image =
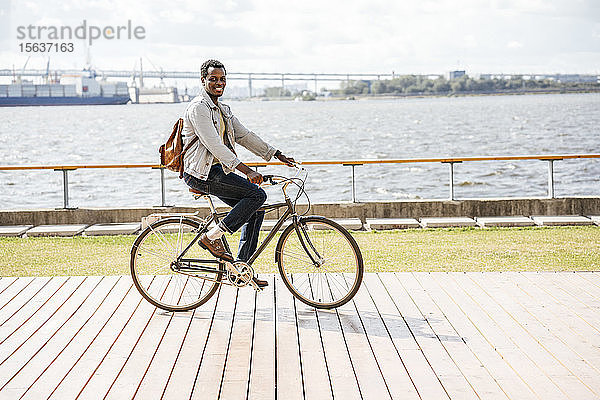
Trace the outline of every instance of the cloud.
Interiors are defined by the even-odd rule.
[[[0,46],[8,44],[13,51],[2,63],[22,65],[27,56],[16,51],[15,24],[80,24],[83,19],[95,25],[121,24],[129,20],[146,28],[147,36],[144,41],[98,41],[90,48],[95,64],[108,69],[130,69],[138,57],[146,57],[166,69],[195,70],[206,57],[220,58],[236,71],[363,72],[442,73],[458,65],[472,72],[494,72],[508,68],[523,69],[580,70],[595,71],[597,67],[595,52],[600,52],[600,2],[589,0],[493,0],[486,2],[475,0],[388,0],[283,2],[279,0],[227,0],[216,3],[210,0],[131,1],[103,0],[65,0],[59,1],[15,3],[10,16],[12,27],[0,29]],[[83,65],[83,48],[74,54],[52,54],[52,64],[56,66]],[[37,54],[30,63],[35,66]],[[578,55],[570,60],[569,53]]]
[[[524,44],[519,41],[514,40],[509,42],[506,45],[507,48],[511,49],[515,49],[522,48]]]

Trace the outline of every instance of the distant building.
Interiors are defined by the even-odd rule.
[[[455,71],[450,71],[448,74],[448,80],[453,80],[458,79],[466,75],[466,71],[462,70],[457,70]]]

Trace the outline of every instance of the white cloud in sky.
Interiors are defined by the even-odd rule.
[[[355,72],[439,73],[458,68],[473,72],[563,72],[600,73],[600,0],[422,0],[305,1],[295,2],[275,0],[223,1],[195,0],[149,1],[133,0],[129,1],[101,0],[82,2],[78,0],[21,2],[0,0],[0,19],[10,22],[10,28],[0,28],[0,69],[23,65],[28,56],[18,51],[16,33],[17,25],[79,25],[85,18],[89,24],[101,26],[126,24],[129,19],[136,25],[143,25],[148,36],[142,41],[97,40],[91,47],[92,62],[100,69],[132,69],[140,56],[167,70],[197,70],[202,61],[208,58],[220,58],[230,71]],[[58,67],[83,67],[86,53],[78,40],[75,54],[51,54],[51,65]],[[33,56],[28,66],[45,67],[46,56]]]
[[[525,45],[519,41],[511,41],[507,43],[506,46],[508,48],[514,49],[521,48]]]

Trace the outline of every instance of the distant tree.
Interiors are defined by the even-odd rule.
[[[464,92],[466,89],[466,83],[469,78],[465,75],[456,80],[452,80],[450,85],[451,85],[452,92]]]
[[[445,78],[441,77],[437,79],[436,79],[433,84],[433,91],[437,93],[446,93],[451,91],[451,87],[447,80]]]
[[[342,93],[347,95],[364,94],[369,94],[369,81],[359,80],[361,81],[345,81],[341,83],[342,89]]]
[[[374,94],[379,94],[388,93],[388,88],[386,83],[387,81],[382,80],[378,80],[374,82],[373,82],[371,86],[371,89]]]
[[[341,95],[387,94],[409,94],[422,93],[426,94],[433,93],[443,94],[448,93],[486,93],[510,91],[520,91],[526,89],[544,89],[548,88],[557,89],[585,90],[592,89],[596,90],[600,89],[600,83],[594,82],[577,83],[573,82],[561,82],[550,79],[543,80],[525,79],[521,76],[514,76],[510,79],[476,79],[465,76],[449,81],[442,77],[434,80],[424,76],[404,75],[390,80],[377,80],[371,81],[363,80],[342,82],[340,90],[334,90],[330,92]]]
[[[291,94],[290,90],[286,89],[285,88],[282,92],[282,87],[269,87],[265,89],[265,96],[268,97],[281,97],[279,96],[287,97],[291,96]]]
[[[423,92],[423,88],[415,84],[416,85],[412,85],[406,88],[405,91],[408,94],[412,94],[421,93]]]
[[[403,91],[407,91],[405,90],[409,87],[417,84],[417,80],[416,76],[412,75],[405,75],[398,78],[398,83],[400,88],[401,86],[402,90]]]

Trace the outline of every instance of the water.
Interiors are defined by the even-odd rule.
[[[299,160],[418,158],[456,156],[600,153],[600,94],[570,94],[564,95],[501,96],[317,102],[229,101],[233,111],[244,124],[277,148]],[[89,106],[0,108],[0,146],[3,150],[3,165],[105,164],[158,163],[158,148],[187,103],[161,105]],[[152,206],[161,203],[159,171],[147,169],[80,169],[69,173],[70,204],[77,207]],[[457,198],[547,196],[547,163],[540,161],[494,162],[474,162],[455,165],[455,194]],[[440,163],[414,164],[388,164],[356,167],[358,201],[448,198],[448,166]],[[62,173],[49,171],[0,171],[0,209],[62,207]],[[561,160],[555,163],[555,196],[600,196],[600,160]],[[347,201],[351,199],[351,168],[339,166],[310,166],[308,189],[312,201]],[[167,172],[167,204],[193,205],[184,183],[173,173]],[[239,150],[241,160],[256,161],[257,157],[244,150]],[[277,190],[269,189],[270,196],[277,200]],[[274,168],[270,172],[284,172],[285,168]]]

